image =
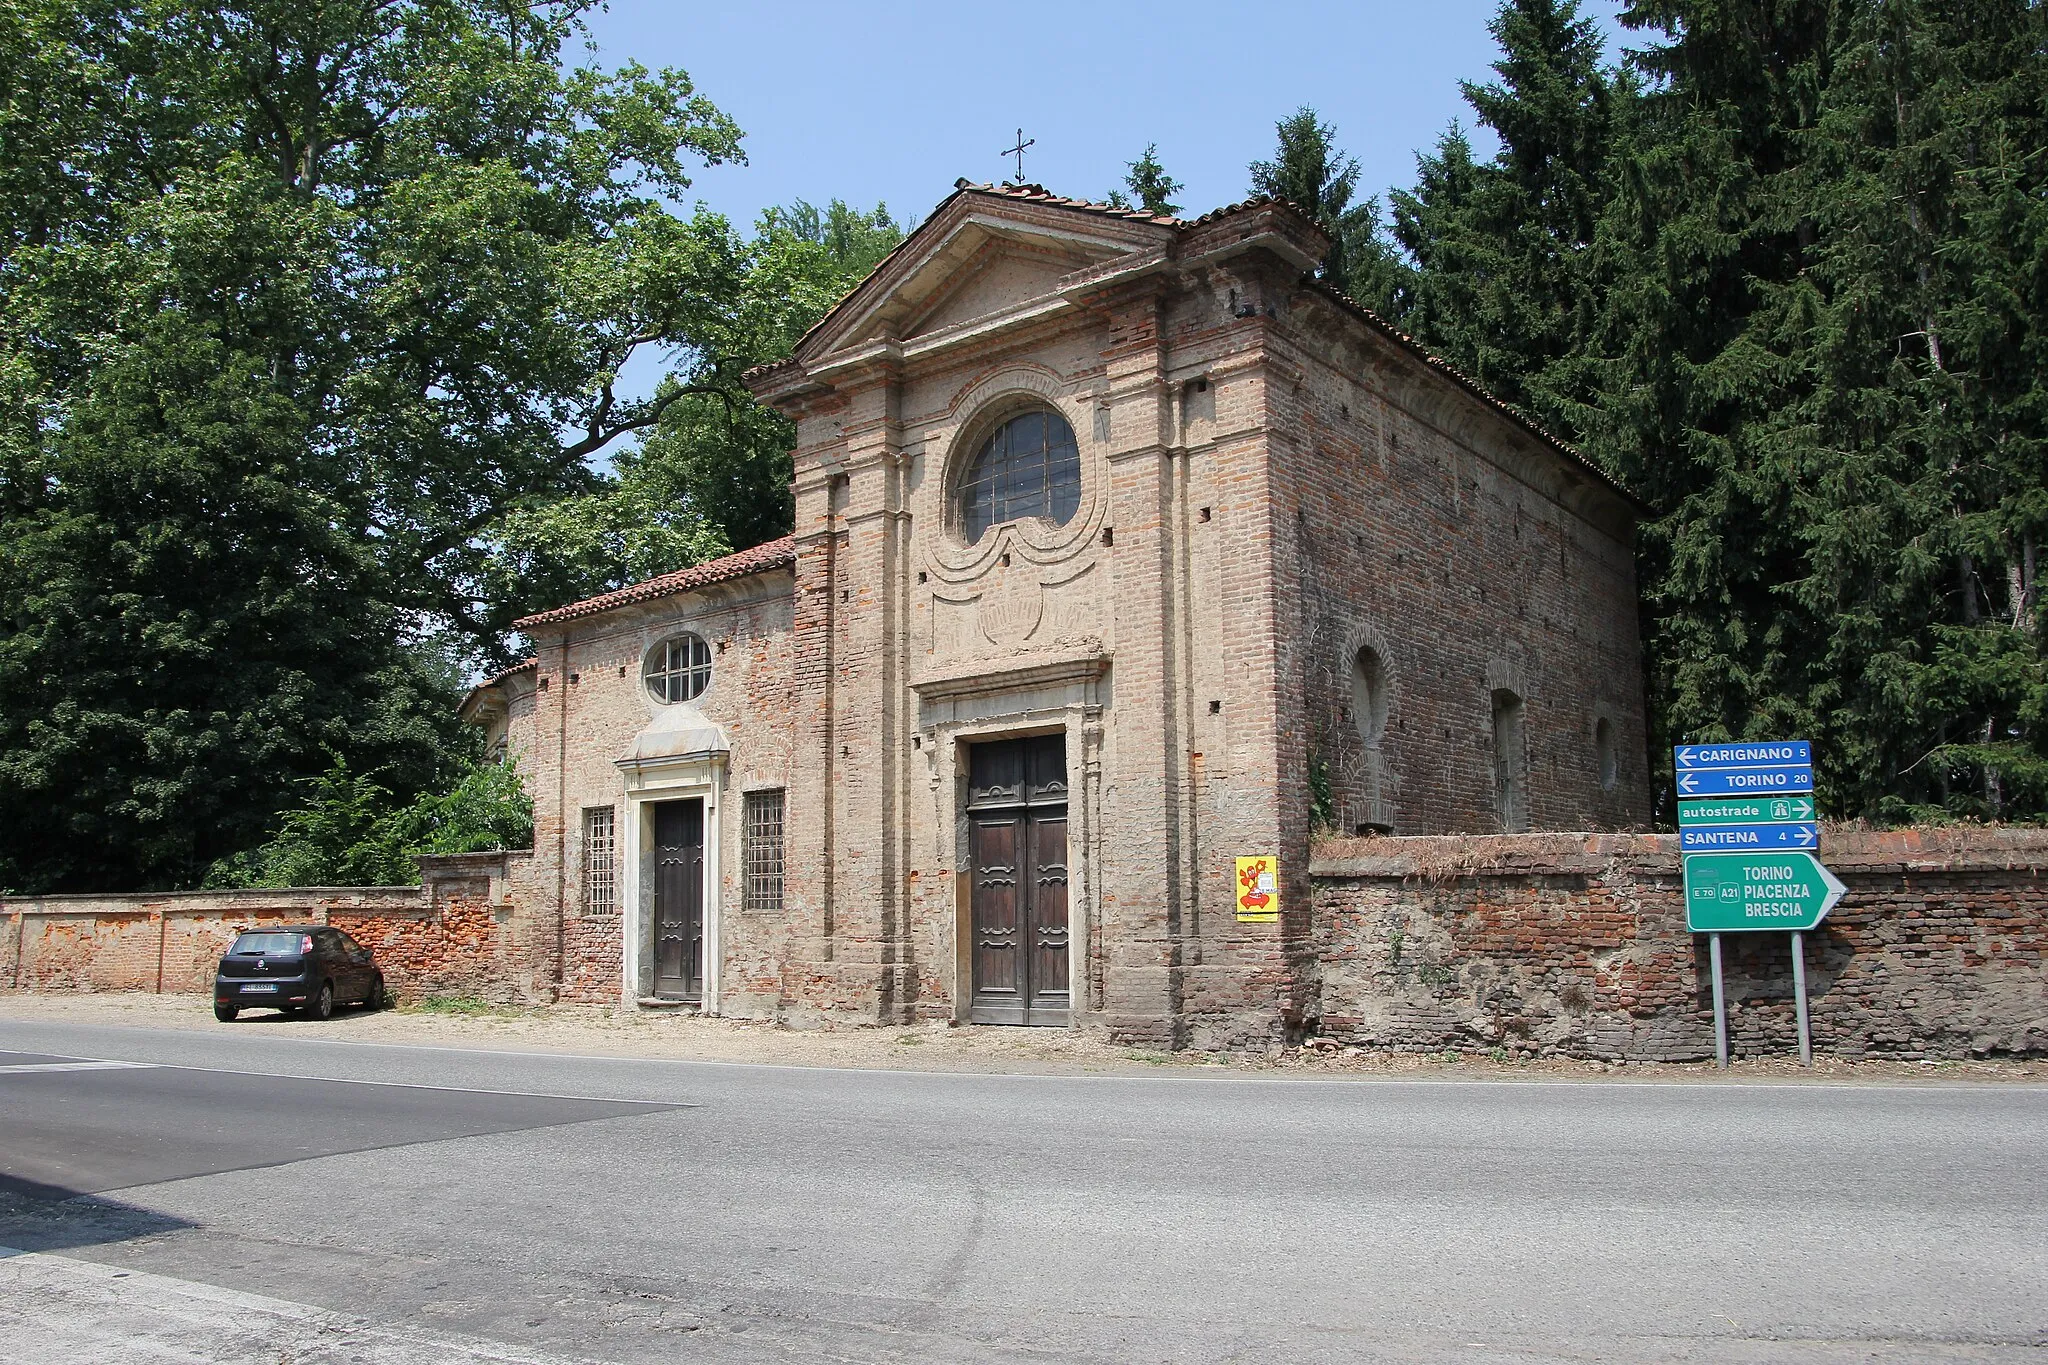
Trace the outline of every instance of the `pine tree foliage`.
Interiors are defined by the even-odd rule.
[[[1420,156],[1415,189],[1392,192],[1393,236],[1415,267],[1398,320],[1501,398],[1566,431],[1579,430],[1599,377],[1583,360],[1596,315],[1592,248],[1603,209],[1611,196],[1612,154],[1632,89],[1626,76],[1604,67],[1599,29],[1571,0],[1510,0],[1489,26],[1502,51],[1492,82],[1461,87],[1480,125],[1496,134],[1501,150],[1484,164],[1475,161],[1467,135],[1454,124],[1431,154]]]
[[[1249,169],[1253,192],[1288,201],[1310,214],[1331,238],[1331,249],[1317,272],[1323,281],[1384,312],[1399,312],[1394,300],[1403,274],[1386,244],[1378,199],[1369,196],[1354,203],[1359,174],[1358,162],[1338,147],[1335,129],[1312,108],[1305,106],[1276,123],[1276,149],[1272,161],[1254,161]]]
[[[1810,734],[1829,814],[1880,819],[2037,818],[2048,813],[2048,701],[2037,577],[2044,518],[2044,324],[2048,313],[2048,9],[2022,0],[1642,0],[1622,13],[1627,56],[1614,64],[1575,0],[1507,0],[1497,13],[1495,79],[1463,89],[1478,124],[1498,137],[1499,152],[1482,160],[1456,125],[1418,160],[1416,184],[1391,196],[1398,260],[1381,265],[1377,306],[1494,391],[1583,448],[1650,504],[1637,550],[1657,766],[1671,741]],[[1325,125],[1296,116],[1264,178],[1331,223],[1331,189],[1348,203],[1357,188]]]
[[[1173,198],[1185,187],[1167,173],[1157,157],[1157,143],[1149,144],[1141,157],[1128,164],[1123,187],[1110,190],[1105,200],[1112,206],[1125,209],[1137,208],[1156,216],[1176,217],[1183,209]]]
[[[1730,4],[1639,7],[1627,19],[1666,36],[1637,57],[1647,78],[1641,143],[1604,225],[1613,251],[1599,348],[1616,364],[1588,444],[1663,512],[1643,536],[1653,676],[1669,737],[1808,732],[1818,741],[1824,803],[1836,813],[1898,819],[1944,814],[1997,818],[2043,811],[2042,679],[2031,565],[2041,484],[2034,380],[2022,358],[2039,346],[2039,298],[2022,266],[2037,251],[2042,165],[2040,13],[2023,3],[1942,6],[1872,2],[1847,6]]]

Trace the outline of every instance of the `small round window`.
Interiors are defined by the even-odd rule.
[[[710,650],[704,641],[695,634],[684,633],[666,640],[654,647],[646,657],[643,674],[650,693],[657,702],[674,703],[692,701],[702,694],[708,686],[711,673]]]
[[[965,540],[970,544],[980,539],[992,526],[1028,517],[1042,518],[1062,526],[1073,518],[1080,504],[1080,458],[1072,427],[1055,412],[1039,409],[1010,418],[986,439],[967,468],[960,487],[961,524]]]

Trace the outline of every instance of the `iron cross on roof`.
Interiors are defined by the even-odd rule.
[[[1022,160],[1024,150],[1035,144],[1035,139],[1025,140],[1021,127],[1016,132],[1017,141],[1015,146],[1000,153],[1006,156],[1014,155],[1017,160],[1017,178],[1020,183],[1023,179]]]

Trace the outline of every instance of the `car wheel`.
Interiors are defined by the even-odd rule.
[[[331,981],[323,981],[315,999],[305,1007],[306,1014],[311,1018],[322,1021],[331,1019],[334,1011],[334,993]]]
[[[361,1003],[366,1011],[378,1010],[384,1007],[386,996],[385,982],[380,972],[372,976],[370,986]]]
[[[233,1005],[215,1004],[214,1009],[214,1015],[219,1022],[233,1022],[238,1018],[239,1008]]]

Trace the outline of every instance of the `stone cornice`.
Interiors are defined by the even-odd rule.
[[[929,702],[1099,680],[1109,669],[1112,657],[1105,651],[1096,651],[1023,663],[1013,666],[982,664],[969,671],[964,670],[912,680],[910,685],[922,700]]]

